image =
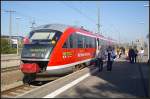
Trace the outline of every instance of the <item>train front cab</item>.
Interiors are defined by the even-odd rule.
[[[36,74],[38,73],[45,72],[49,61],[49,59],[53,50],[57,43],[57,42],[62,34],[60,31],[52,30],[35,30],[37,31],[32,31],[26,39],[24,43],[23,49],[21,55],[21,59],[23,63],[20,67],[21,70],[24,74],[23,82],[26,83],[27,81],[27,83],[31,82],[36,78]]]

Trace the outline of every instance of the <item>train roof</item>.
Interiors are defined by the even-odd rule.
[[[34,28],[32,31],[43,29],[48,29],[57,30],[63,32],[64,32],[64,29],[65,31],[68,27],[72,27],[77,29],[81,29],[88,32],[91,32],[87,30],[82,27],[73,26],[64,24],[45,24],[47,25],[42,25]]]
[[[64,30],[68,28],[69,27],[71,27],[69,25],[61,24],[45,24],[47,25],[42,25],[37,27],[32,30],[35,31],[33,30],[46,29],[50,29],[59,31],[64,32]]]
[[[88,32],[92,35],[96,36],[97,37],[105,40],[114,41],[115,43],[115,41],[109,38],[104,37],[104,36],[97,33],[94,34],[94,33],[91,34],[91,32],[85,29],[80,27],[74,26],[63,24],[45,24],[47,25],[42,25],[34,28],[32,31],[43,29],[49,29],[56,30],[62,32],[64,32],[68,27],[72,27],[78,29],[80,29],[84,31]]]

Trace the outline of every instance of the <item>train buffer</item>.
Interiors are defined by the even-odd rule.
[[[107,71],[105,64],[102,72],[98,72],[97,68],[92,69],[90,68],[85,68],[72,74],[68,75],[67,76],[56,80],[45,85],[40,88],[34,90],[18,97],[29,98],[27,97],[42,98],[62,98],[72,98],[76,97],[81,98],[104,98],[102,97],[111,98],[122,98],[126,97],[130,98],[137,97],[148,97],[148,70],[149,66],[145,63],[140,63],[130,64],[129,62],[125,61],[120,61],[122,62],[116,61],[113,65],[112,71]]]

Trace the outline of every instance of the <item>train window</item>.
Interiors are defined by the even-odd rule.
[[[79,34],[77,34],[77,44],[78,48],[83,48],[83,36]]]
[[[67,48],[67,42],[65,42],[63,46],[63,48]]]
[[[95,49],[97,46],[96,41],[96,37],[95,40]]]
[[[88,47],[91,48],[91,37],[88,37]]]
[[[70,46],[69,39],[67,39],[64,44],[63,47],[64,48],[70,48]]]
[[[88,37],[88,41],[87,46],[90,48],[96,48],[96,39],[92,37]]]
[[[73,48],[73,36],[72,34],[69,38],[70,46],[70,48]]]
[[[73,47],[76,48],[77,48],[77,34],[75,32],[73,35]]]
[[[96,39],[92,37],[85,36],[80,34],[73,33],[71,36],[70,34],[70,36],[66,41],[63,46],[63,48],[96,48]]]
[[[102,46],[103,44],[103,40],[101,38],[99,41],[99,45]]]
[[[63,47],[64,48],[76,48],[76,34],[74,33],[72,34],[71,34],[64,44]]]
[[[88,37],[89,41],[89,48],[91,48],[92,47],[91,42],[91,37]]]
[[[86,48],[86,36],[82,35],[83,43],[83,48]]]
[[[45,32],[43,36],[43,32],[35,32],[30,39],[33,40],[39,40],[48,39],[50,36],[53,37],[55,33],[53,33]]]
[[[60,32],[55,33],[55,36],[53,38],[55,41],[58,41],[61,35],[61,33]],[[52,37],[51,38],[52,38]]]
[[[94,38],[94,48],[96,48],[96,38]]]
[[[95,38],[92,38],[92,43],[91,41],[92,45],[92,49],[93,48],[97,47],[95,45]]]
[[[76,48],[76,34],[74,33],[70,35],[69,40],[70,44],[70,48]]]
[[[100,46],[100,41],[98,37],[97,40],[98,46]]]
[[[85,48],[89,48],[89,37],[85,36]]]
[[[36,30],[38,31],[34,31],[30,33],[29,37],[31,41],[31,44],[47,44],[56,45],[56,44],[60,37],[62,33],[60,31],[56,31],[52,30],[51,31],[47,30]]]
[[[94,39],[90,38],[90,44],[91,42],[90,46],[92,49],[93,45],[93,40]]]

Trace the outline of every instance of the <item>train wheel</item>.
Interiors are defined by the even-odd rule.
[[[73,71],[74,72],[78,71],[79,69],[79,65],[75,65]]]
[[[86,66],[86,64],[84,63],[82,64],[81,65],[81,69],[85,68]]]
[[[75,66],[73,70],[75,72],[84,68],[86,66],[83,64],[79,64]]]
[[[35,80],[36,76],[35,72],[34,74],[24,74],[23,81],[24,84],[29,84]]]

